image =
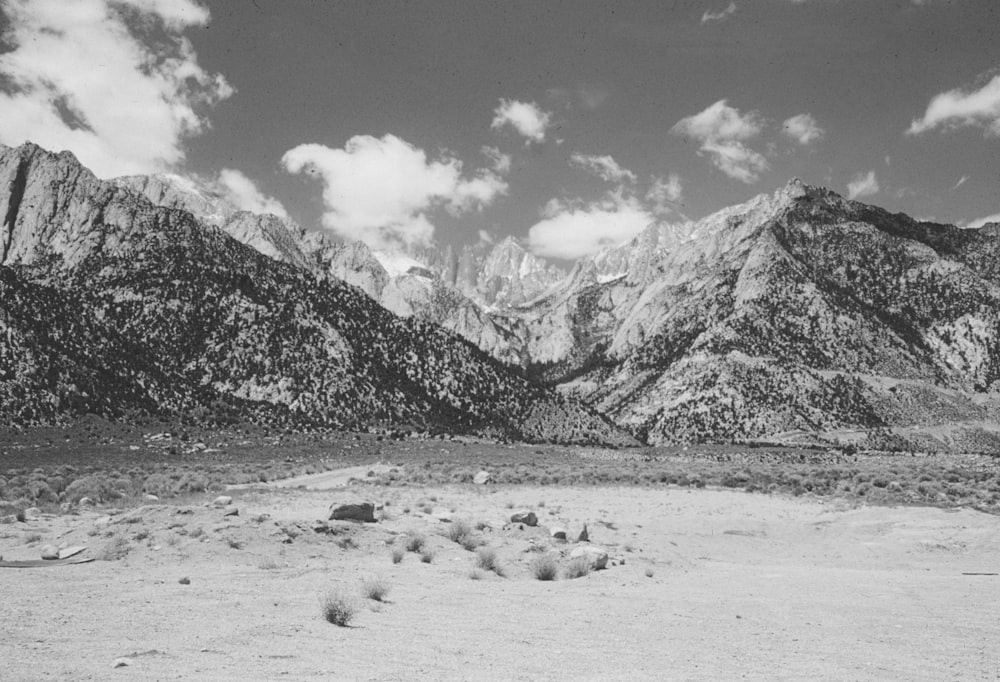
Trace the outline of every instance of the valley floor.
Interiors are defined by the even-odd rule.
[[[224,516],[207,495],[188,506],[157,503],[108,515],[102,508],[0,526],[0,554],[7,560],[37,558],[42,544],[87,545],[93,563],[30,569],[0,568],[0,669],[5,680],[304,680],[579,679],[1000,680],[1000,517],[967,509],[858,506],[835,500],[819,500],[709,489],[504,485],[372,486],[321,474],[295,482],[305,488],[258,487],[231,491],[238,516]],[[528,567],[539,549],[556,552],[563,568],[585,522],[592,542],[609,550],[609,568],[575,579],[536,581]],[[443,535],[460,518],[483,523],[478,535],[498,552],[506,577],[479,570],[472,580],[476,556]],[[375,524],[323,523],[330,503],[362,498],[385,506]],[[360,609],[350,627],[337,627],[321,618],[320,599],[333,588],[354,596]],[[431,564],[409,552],[395,565],[389,551],[415,533],[426,535]],[[391,588],[383,604],[362,597],[363,580],[376,575]],[[504,522],[522,506],[536,511],[540,527],[522,527]],[[549,538],[549,526],[567,527],[571,541],[563,544]],[[124,656],[129,665],[112,668]]]

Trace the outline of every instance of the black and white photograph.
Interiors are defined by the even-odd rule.
[[[0,0],[0,681],[158,680],[533,681],[579,680],[1000,681],[1000,1],[979,0]]]

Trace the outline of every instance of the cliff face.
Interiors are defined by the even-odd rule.
[[[360,427],[377,424],[565,442],[625,443],[630,440],[602,417],[526,380],[453,334],[418,319],[399,319],[348,283],[319,276],[299,263],[264,256],[185,211],[155,206],[137,192],[98,180],[68,154],[52,155],[30,144],[16,149],[0,148],[0,244],[0,420],[20,424],[51,423],[89,412],[120,420],[147,413],[166,416],[184,413],[210,422],[242,419],[302,426]]]

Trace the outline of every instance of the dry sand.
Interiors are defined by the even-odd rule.
[[[1000,518],[968,510],[921,508],[850,508],[840,503],[712,490],[498,486],[387,488],[354,485],[323,491],[269,488],[233,492],[239,516],[223,518],[221,510],[203,506],[153,505],[117,514],[104,526],[99,510],[0,526],[0,554],[7,560],[37,558],[42,543],[87,544],[95,553],[121,535],[132,548],[124,559],[41,569],[0,569],[0,679],[9,680],[325,679],[364,680],[519,679],[1000,680],[1000,576],[965,574],[1000,572]],[[575,580],[540,582],[530,576],[531,547],[550,545],[546,528],[502,527],[511,505],[535,509],[543,526],[562,525],[574,536],[588,522],[592,543],[606,547],[617,565]],[[492,523],[483,538],[499,550],[508,576],[471,580],[474,555],[439,535],[447,525],[435,516],[452,515]],[[337,536],[312,532],[331,502],[359,498],[385,504],[391,518],[372,524],[333,523]],[[320,618],[319,598],[333,587],[356,595],[361,608],[350,628],[335,627]],[[389,546],[409,531],[423,531],[437,556],[429,565],[410,552],[398,566],[390,561]],[[362,579],[377,574],[391,586],[387,604],[361,598]],[[317,486],[344,484],[344,477],[319,475]],[[112,668],[119,656],[131,659],[127,667]],[[552,543],[564,556],[575,545]],[[31,533],[42,534],[41,542],[24,544]],[[432,515],[420,510],[434,496]]]

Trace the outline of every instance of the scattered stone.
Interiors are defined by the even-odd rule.
[[[550,530],[550,536],[554,539],[563,541],[567,540],[567,533],[566,529],[559,527],[552,527]]]
[[[60,504],[60,511],[65,514],[71,511],[73,507],[72,503],[68,502],[64,502]]]
[[[484,471],[480,471],[475,475],[473,479],[473,483],[477,485],[483,485],[489,482],[491,478],[490,472]]]
[[[113,663],[113,668],[118,668],[130,666],[132,662],[130,659],[122,657],[117,659]]]
[[[94,502],[91,498],[87,497],[81,497],[78,503],[81,506],[94,506]]]
[[[365,502],[367,503],[355,503],[345,504],[337,506],[331,505],[331,509],[330,520],[349,520],[367,522],[372,523],[376,522],[374,514],[374,504]]]
[[[211,506],[220,507],[225,507],[231,505],[232,501],[232,497],[223,495],[214,499]]]
[[[229,506],[231,507],[226,508],[223,515],[225,517],[234,516],[238,516],[239,514],[238,508],[234,506]]]
[[[111,523],[111,516],[106,514],[105,516],[99,517],[93,521],[94,526],[105,526]]]
[[[147,494],[149,493],[145,494],[143,499],[147,501],[158,501],[159,497],[153,494]]]
[[[533,527],[537,525],[537,517],[533,511],[527,510],[521,510],[514,513],[510,518],[512,523],[521,524]]]
[[[578,537],[576,542],[589,542],[589,534],[588,529],[586,524],[584,524],[583,528]]]
[[[26,519],[37,519],[40,517],[41,513],[40,509],[36,507],[29,507],[23,512]]]
[[[450,523],[453,521],[451,512],[446,511],[435,512],[434,517],[438,522],[445,523]]]
[[[187,577],[183,577],[178,580],[178,584],[185,585],[189,585],[191,580]]]
[[[82,552],[87,548],[84,546],[68,546],[70,547],[65,547],[58,550],[58,559],[65,559],[74,556]]]
[[[46,560],[55,560],[59,559],[59,552],[58,548],[53,545],[46,545],[41,548],[41,559]]]
[[[571,552],[570,559],[575,559],[579,557],[585,557],[589,562],[592,570],[600,570],[606,568],[609,559],[608,554],[604,549],[590,545],[578,547]]]

